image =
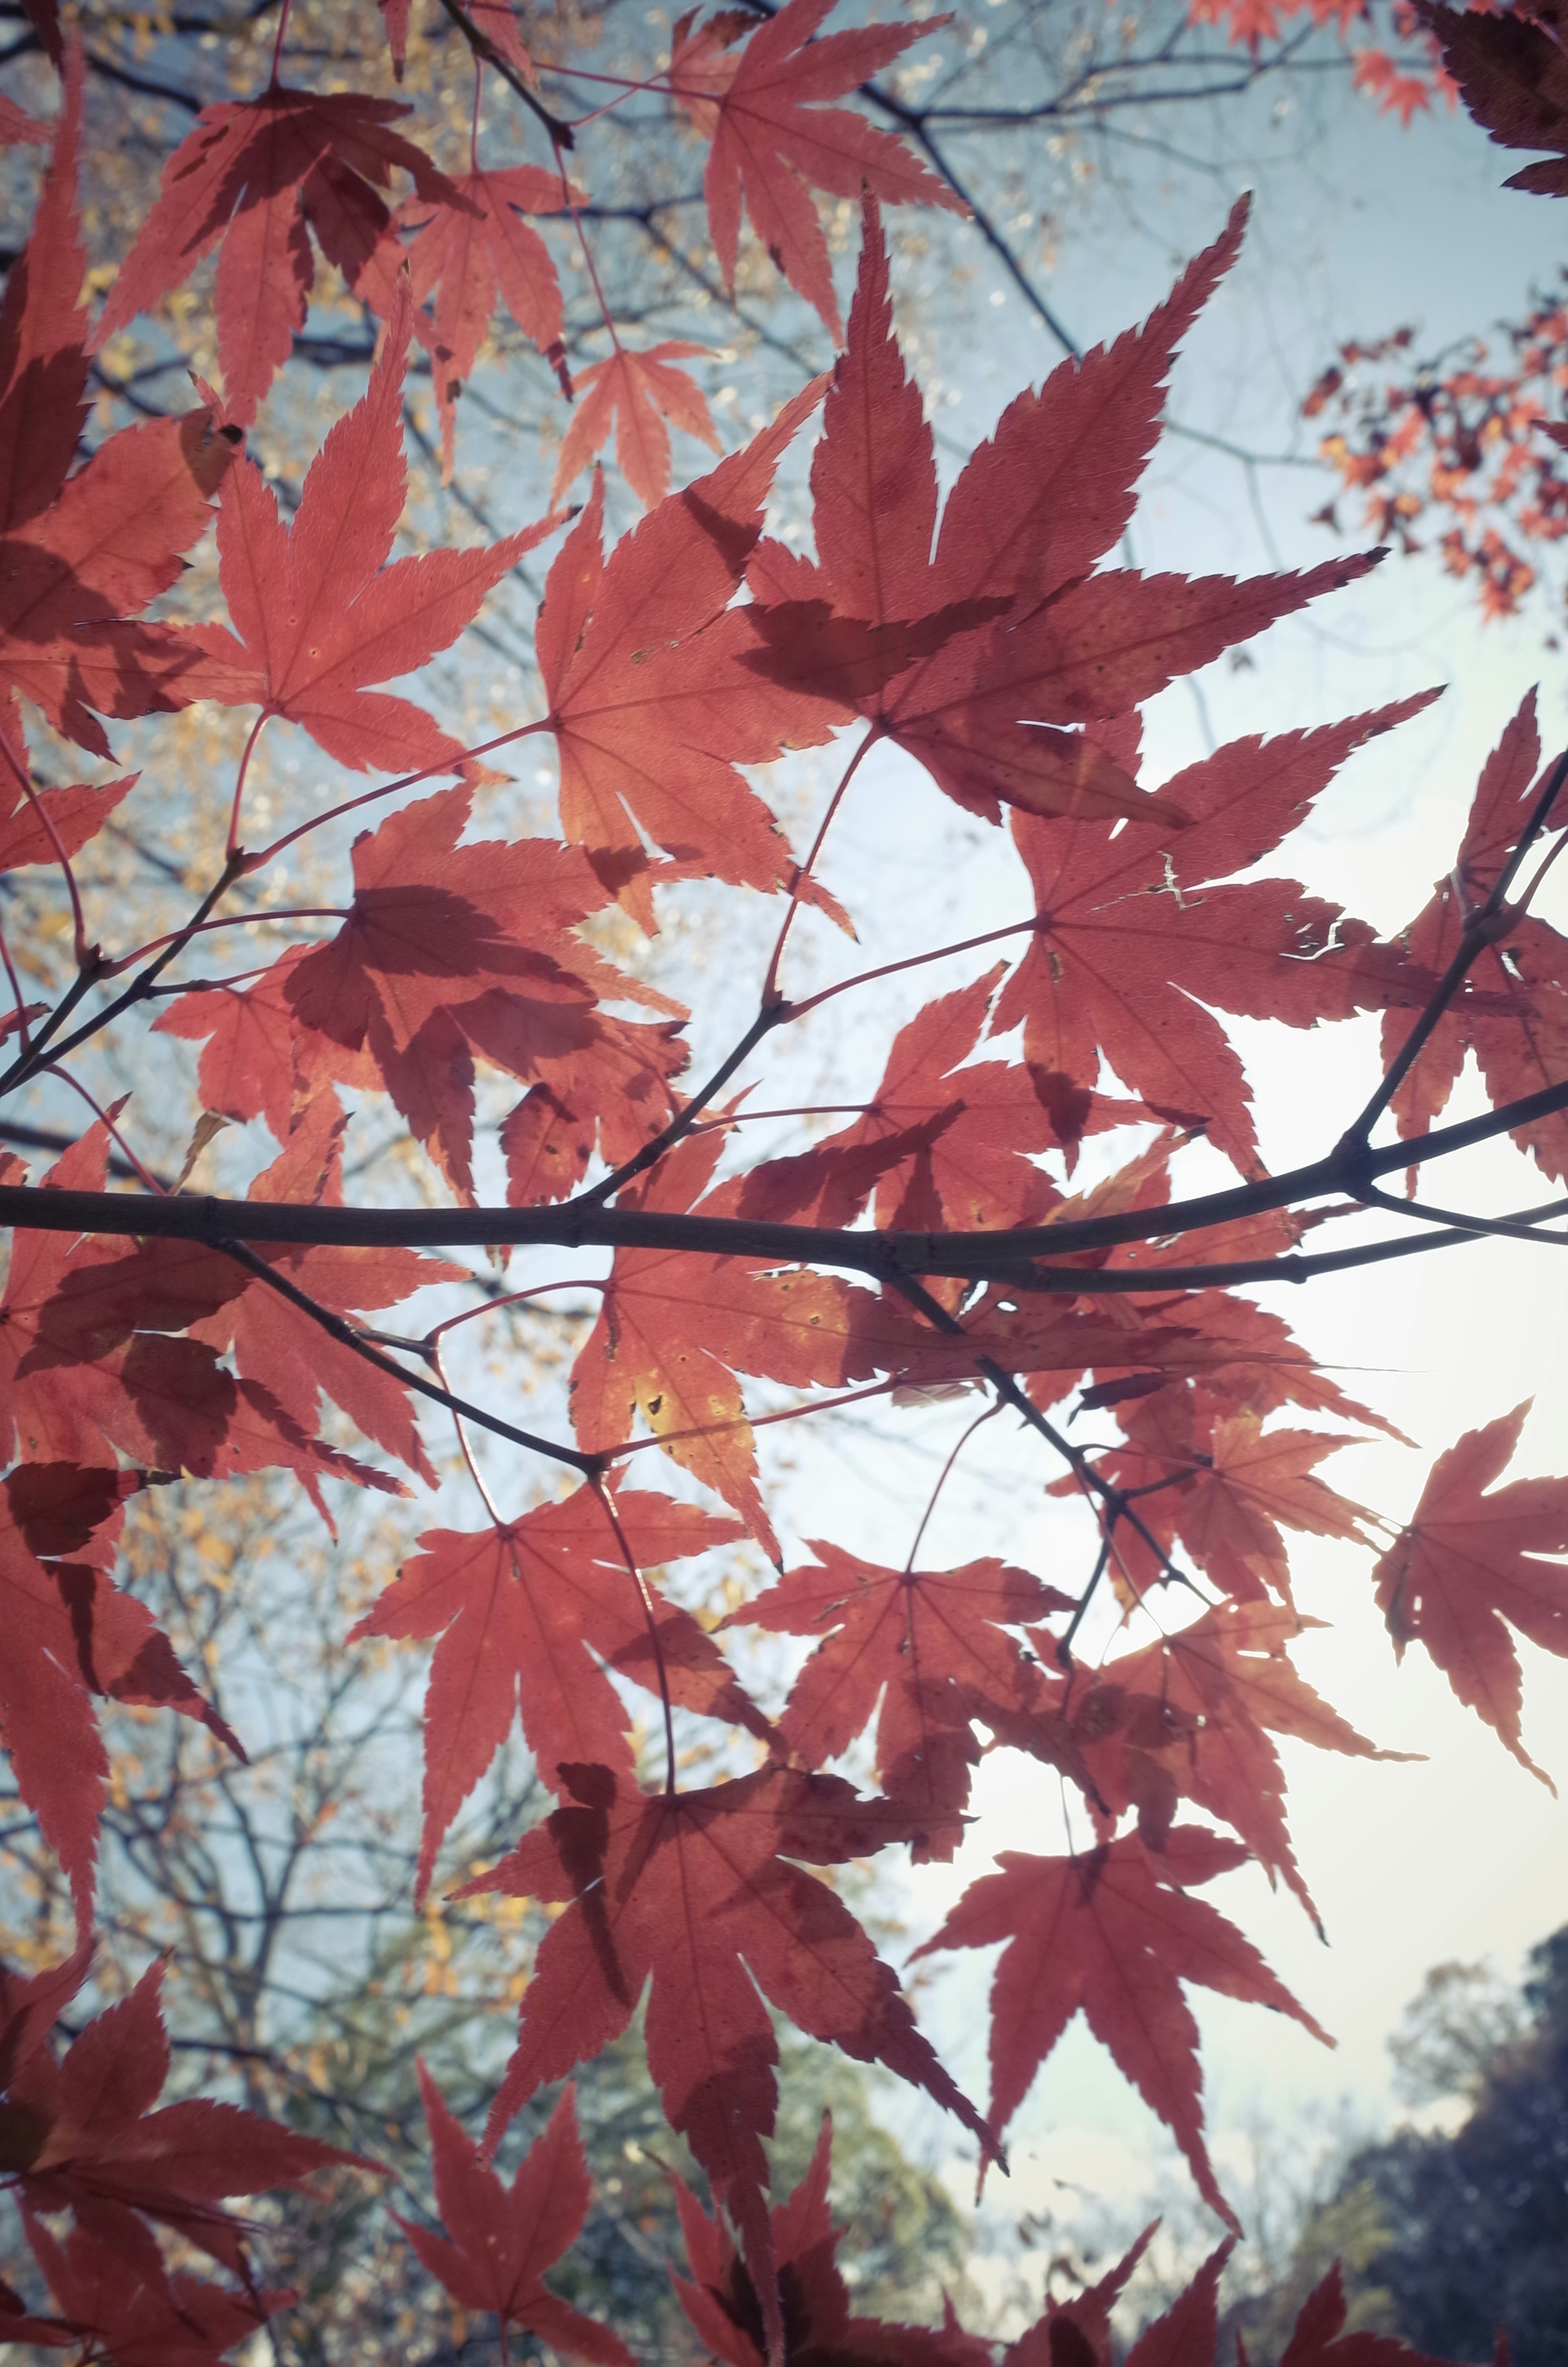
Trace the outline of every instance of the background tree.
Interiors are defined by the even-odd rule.
[[[1507,2327],[1511,2355],[1537,2366],[1562,2357],[1568,2336],[1568,2292],[1563,2280],[1563,2159],[1568,2142],[1568,1933],[1559,1931],[1532,1950],[1529,1972],[1515,1992],[1483,1965],[1437,1966],[1391,2043],[1407,2101],[1461,2107],[1457,2127],[1423,2132],[1408,2127],[1355,2152],[1300,2231],[1291,2271],[1275,2290],[1232,2311],[1251,2356],[1270,2359],[1282,2352],[1303,2300],[1336,2256],[1343,2259],[1351,2323],[1470,2359],[1485,2359],[1498,2324]]]

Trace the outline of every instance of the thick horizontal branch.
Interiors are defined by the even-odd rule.
[[[1047,1282],[1053,1262],[1067,1255],[1153,1239],[1168,1239],[1326,1196],[1360,1197],[1380,1176],[1472,1147],[1568,1108],[1568,1082],[1502,1105],[1480,1117],[1374,1149],[1348,1138],[1323,1159],[1276,1176],[1155,1208],[1006,1230],[860,1230],[604,1206],[584,1198],[550,1207],[360,1208],[207,1197],[74,1192],[31,1186],[0,1186],[0,1226],[76,1234],[193,1239],[221,1248],[229,1242],[423,1248],[521,1246],[635,1248],[837,1267],[881,1278],[918,1274],[1006,1279],[1092,1294],[1102,1278],[1073,1269],[1058,1286]],[[1172,1285],[1165,1270],[1150,1268],[1142,1286],[1153,1292]]]

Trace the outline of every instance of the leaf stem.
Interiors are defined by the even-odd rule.
[[[110,1138],[118,1146],[131,1170],[151,1193],[159,1197],[167,1196],[167,1188],[162,1180],[147,1169],[115,1121],[83,1083],[67,1070],[56,1070],[57,1080],[73,1090],[103,1125]]]
[[[797,866],[788,905],[765,975],[761,998],[764,1010],[782,1003],[778,982],[784,951],[805,889],[842,800],[864,756],[884,734],[881,723],[873,720],[866,734],[853,753],[834,790],[803,866]]]
[[[232,928],[320,918],[349,921],[355,917],[354,908],[260,908],[250,912],[193,923],[147,942],[131,952],[100,966],[99,978],[115,978],[164,945],[176,945],[184,948],[196,935]]]
[[[226,852],[227,858],[231,860],[244,853],[239,836],[239,829],[243,791],[249,764],[262,731],[273,710],[264,707],[247,736],[238,766],[231,805]]]
[[[425,1335],[423,1345],[433,1347],[449,1331],[488,1314],[498,1312],[510,1306],[562,1291],[574,1289],[604,1291],[608,1285],[605,1277],[594,1278],[575,1278],[537,1285],[485,1300],[480,1304],[443,1320]]]
[[[685,1104],[680,1114],[634,1158],[596,1184],[563,1204],[569,1209],[600,1206],[649,1167],[697,1127],[704,1110],[773,1026],[789,1024],[850,987],[1038,926],[1034,919],[864,973],[795,1004],[781,999],[777,992],[777,968],[804,880],[815,861],[837,807],[861,760],[878,734],[874,730],[858,748],[839,784],[803,870],[799,874],[763,986],[759,1010],[750,1027],[695,1096]]]
[[[295,827],[258,852],[244,855],[241,868],[247,875],[256,872],[301,837],[369,804],[426,781],[449,776],[461,764],[552,728],[547,719],[539,719],[465,749],[448,762],[422,768],[344,801]]]
[[[962,1452],[979,1427],[995,1418],[1001,1410],[1000,1401],[995,1401],[988,1406],[966,1426],[944,1462],[918,1525],[904,1569],[904,1575],[910,1576],[925,1533],[943,1488]]]
[[[801,1018],[833,998],[865,984],[1022,934],[1037,932],[1041,925],[1038,914],[1026,921],[1007,924],[916,956],[903,957],[831,984],[798,1003],[780,1005],[781,1017],[792,1021]]]
[[[97,948],[87,947],[84,913],[71,862],[49,809],[35,788],[28,767],[20,762],[6,731],[0,730],[0,747],[35,816],[47,835],[62,873],[73,916],[73,954],[79,972],[92,970]]]
[[[618,1549],[637,1592],[646,1622],[662,1708],[667,1762],[665,1790],[667,1797],[677,1795],[676,1758],[672,1719],[672,1708],[663,1649],[650,1593],[626,1537],[621,1519],[602,1472],[596,1470],[588,1474],[588,1482],[600,1501],[614,1532]]]
[[[778,1120],[828,1115],[865,1115],[875,1108],[876,1104],[863,1102],[851,1104],[810,1104],[783,1108],[738,1110],[725,1117],[699,1122],[689,1130],[697,1133],[764,1120]]]
[[[560,174],[564,207],[570,213],[604,324],[617,355],[623,350],[606,301],[590,245],[581,218],[581,210],[568,172],[558,153],[556,161]]]
[[[721,1434],[745,1428],[752,1430],[805,1418],[892,1392],[901,1385],[896,1376],[827,1398],[807,1401],[767,1414],[754,1415],[743,1414],[735,1420],[645,1436],[603,1451],[605,1463],[619,1461],[636,1453],[666,1448],[687,1440]]]
[[[499,1529],[505,1524],[473,1455],[462,1418],[454,1406],[453,1420],[459,1447],[470,1478],[492,1523]],[[443,1389],[447,1386],[439,1349],[431,1342],[423,1344],[423,1352]]]

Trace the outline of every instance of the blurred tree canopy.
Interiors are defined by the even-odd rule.
[[[1450,2126],[1425,2131],[1409,2126],[1349,2156],[1328,2195],[1304,2219],[1288,2276],[1266,2294],[1238,2304],[1229,2317],[1258,2367],[1272,2367],[1302,2302],[1337,2256],[1342,2259],[1351,2328],[1399,2335],[1421,2350],[1479,2362],[1493,2359],[1496,2327],[1506,2323],[1513,2367],[1562,2367],[1568,2361],[1568,1926],[1536,1946],[1522,1987],[1513,1991],[1484,1965],[1448,1964],[1433,1969],[1391,2044],[1402,2092],[1412,2104],[1450,2107]]]

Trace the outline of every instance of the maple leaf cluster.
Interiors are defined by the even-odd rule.
[[[1375,11],[1362,0],[1187,0],[1190,24],[1222,28],[1230,45],[1247,48],[1256,59],[1263,46],[1288,37],[1285,28],[1294,24],[1297,37],[1307,28],[1329,28],[1351,54],[1353,88],[1369,96],[1381,112],[1397,115],[1402,125],[1430,109],[1434,99],[1451,95],[1452,84],[1438,39],[1422,29],[1419,0],[1394,0],[1387,11]]]
[[[208,106],[164,170],[160,194],[117,278],[97,326],[100,344],[160,302],[217,249],[215,318],[227,419],[248,426],[303,326],[316,277],[316,249],[364,303],[391,318],[400,287],[412,282],[412,329],[431,357],[447,475],[454,461],[457,402],[489,331],[499,297],[514,326],[555,366],[569,396],[559,273],[532,219],[577,211],[589,198],[564,168],[565,127],[557,127],[554,171],[529,164],[481,167],[476,132],[469,173],[448,177],[395,124],[412,110],[398,101],[289,87],[275,74],[257,97]],[[726,284],[734,287],[743,210],[774,266],[836,335],[841,333],[829,253],[811,191],[967,210],[897,137],[875,130],[856,111],[822,104],[851,93],[949,19],[816,36],[834,0],[789,0],[767,21],[728,10],[695,30],[696,10],[675,25],[669,64],[655,82],[710,144],[704,187],[714,243]],[[613,434],[626,482],[650,506],[671,485],[667,421],[719,449],[705,397],[679,362],[707,350],[685,341],[628,348],[605,315],[611,355],[578,374],[579,402],[556,471],[558,496]],[[476,60],[529,85],[536,79],[510,0],[476,0],[463,18]],[[408,0],[382,6],[400,75],[408,37]],[[33,142],[41,130],[17,112],[0,136]],[[412,194],[389,206],[395,175],[412,182]]]
[[[1414,332],[1406,327],[1373,343],[1348,342],[1316,381],[1303,405],[1305,415],[1324,422],[1319,451],[1375,536],[1410,554],[1432,547],[1446,571],[1472,590],[1485,617],[1517,615],[1551,573],[1554,549],[1568,532],[1568,481],[1562,450],[1553,435],[1568,356],[1568,310],[1560,292],[1543,296],[1522,319],[1503,325],[1504,350],[1495,357],[1479,338],[1457,367],[1430,367],[1413,357]],[[1330,502],[1316,521],[1333,527],[1337,506]]]
[[[1568,369],[1568,312],[1560,289],[1539,294],[1522,318],[1499,323],[1500,351],[1473,338],[1457,362],[1416,360],[1411,327],[1370,342],[1348,341],[1310,391],[1303,413],[1326,424],[1319,450],[1348,493],[1361,494],[1364,516],[1378,537],[1413,551],[1425,548],[1435,526],[1443,567],[1472,590],[1488,619],[1517,614],[1540,582],[1568,529],[1568,477],[1562,463],[1568,430],[1561,415]],[[1514,151],[1550,151],[1508,176],[1505,187],[1554,198],[1568,194],[1568,73],[1562,17],[1554,0],[1527,0],[1503,13],[1459,12],[1432,0],[1413,0],[1427,38],[1441,55],[1443,78],[1496,144]],[[1334,526],[1333,502],[1318,516]]]
[[[0,1733],[19,1790],[71,1892],[77,1945],[31,1979],[6,1976],[0,2142],[56,2316],[0,2298],[0,2327],[121,2360],[217,2359],[265,2317],[234,2195],[373,2166],[212,2100],[158,2106],[168,2059],[156,1970],[57,2050],[51,2029],[87,1976],[108,1767],[100,1700],[194,1720],[227,1755],[244,1746],[145,1610],[115,1582],[129,1497],[179,1477],[292,1473],[329,1522],[340,1489],[438,1486],[431,1406],[570,1475],[566,1492],[429,1530],[347,1638],[433,1645],[415,1894],[517,1722],[553,1806],[500,1862],[460,1883],[550,1909],[481,2148],[425,2081],[436,2202],[446,2234],[407,2222],[410,2243],[463,2306],[616,2367],[615,2331],[572,2311],[542,2282],[577,2234],[589,2184],[569,2098],[506,2188],[492,2157],[518,2111],[606,2047],[644,2009],[648,2067],[671,2124],[707,2179],[713,2214],[682,2189],[684,2305],[698,2331],[734,2367],[813,2353],[981,2367],[976,2339],[860,2319],[834,2261],[826,2138],[805,2186],[773,2206],[766,2146],[777,2109],[775,2013],[933,2098],[985,2164],[1079,2012],[1172,2132],[1209,2206],[1235,2229],[1205,2140],[1198,2034],[1187,1990],[1205,1987],[1324,2033],[1244,1933],[1198,1894],[1250,1862],[1316,1919],[1291,1840],[1277,1738],[1382,1756],[1308,1684],[1291,1657],[1314,1622],[1297,1608],[1287,1533],[1334,1538],[1368,1556],[1368,1580],[1398,1654],[1416,1641],[1526,1767],[1516,1636],[1568,1650],[1568,1479],[1502,1479],[1524,1409],[1472,1433],[1438,1458],[1407,1523],[1384,1520],[1317,1467],[1390,1423],[1350,1397],[1246,1285],[1304,1276],[1308,1229],[1385,1206],[1377,1177],[1431,1154],[1437,1118],[1472,1055],[1499,1133],[1568,1178],[1568,941],[1531,911],[1520,866],[1546,833],[1564,764],[1543,766],[1532,702],[1512,719],[1480,783],[1447,884],[1392,937],[1288,877],[1260,873],[1365,745],[1429,701],[1236,741],[1158,783],[1145,779],[1141,708],[1173,682],[1363,576],[1377,550],[1238,583],[1116,565],[1177,352],[1235,258],[1245,204],[1142,324],[1023,390],[939,500],[934,437],[895,331],[880,201],[961,209],[906,145],[834,102],[918,38],[910,28],[821,33],[829,0],[681,22],[659,85],[708,142],[709,222],[733,275],[742,208],[795,289],[840,332],[829,253],[810,189],[863,200],[858,277],[841,352],[742,447],[672,494],[662,415],[713,443],[705,408],[667,349],[613,356],[585,374],[557,481],[563,492],[616,422],[624,471],[649,515],[606,548],[597,472],[580,514],[554,513],[485,548],[393,557],[406,481],[402,402],[416,341],[429,354],[450,454],[456,391],[474,363],[499,289],[525,334],[558,350],[562,322],[549,255],[525,214],[581,212],[576,185],[540,167],[474,170],[456,181],[396,129],[400,104],[271,82],[209,109],[182,147],[95,324],[75,215],[80,62],[60,48],[62,97],[30,240],[0,304],[0,483],[9,542],[0,868],[52,866],[73,913],[74,982],[6,1026],[8,1093],[146,1012],[186,1063],[206,1126],[222,1118],[271,1138],[243,1202],[159,1189],[134,1156],[135,1101],[96,1114],[38,1183],[7,1153],[0,1205],[15,1221],[0,1325]],[[856,980],[792,1002],[782,987],[789,938],[808,907],[832,924],[851,915],[818,876],[823,841],[865,758],[886,742],[911,760],[908,789],[1003,822],[1024,918],[985,941],[1017,941],[993,968],[931,999],[893,1039],[879,1084],[807,1149],[746,1163],[742,1102],[720,1101],[744,1062]],[[816,1540],[792,1560],[771,1507],[756,1422],[830,1404],[990,1395],[1066,1467],[1099,1554],[1071,1587],[985,1552],[943,1569]],[[226,810],[224,865],[187,923],[125,952],[88,943],[73,868],[136,778],[39,788],[22,703],[99,760],[110,723],[215,704],[254,718]],[[950,1862],[964,1842],[976,1770],[988,1751],[1073,1786],[1093,1838],[1059,1854],[1008,1852],[971,1882],[917,1955],[997,1946],[984,2112],[957,2087],[837,1884],[884,1849]],[[570,1370],[569,1436],[544,1437],[448,1388],[441,1340],[500,1286],[434,1248],[566,1243],[611,1253]],[[755,1019],[705,1085],[690,1092],[688,1013],[627,956],[693,878],[773,899],[782,916]],[[1384,1086],[1337,1151],[1287,1178],[1269,1173],[1233,1019],[1302,1030],[1377,1015]],[[319,248],[383,324],[361,398],[331,427],[288,521],[245,435],[304,321]],[[220,396],[105,438],[79,463],[91,351],[215,250]],[[543,708],[481,749],[386,687],[452,647],[525,555],[558,535],[534,637]],[[166,977],[231,895],[307,833],[395,795],[336,860],[343,896],[265,961],[190,983]],[[245,803],[259,734],[292,726],[348,771],[390,776],[267,844]],[[345,1198],[349,1108],[384,1102],[426,1161],[428,1204],[367,1210]],[[558,832],[470,836],[497,745],[547,733],[559,762]],[[787,754],[853,735],[817,844],[802,859],[757,776]],[[1109,2361],[1109,2314],[1134,2265],[1026,2334],[1015,2367]],[[775,1570],[720,1618],[698,1617],[660,1574],[750,1540]],[[1221,2252],[1142,2340],[1138,2367],[1212,2358]],[[1307,2304],[1291,2364],[1397,2367],[1399,2347],[1342,2337],[1331,2278]],[[210,524],[226,620],[148,615]],[[531,93],[537,65],[501,5],[470,6],[477,68]],[[781,462],[814,433],[809,553],[764,530]],[[750,1689],[730,1639],[752,1627],[811,1647],[774,1708]],[[1153,1637],[1081,1657],[1080,1629],[1101,1585]],[[1200,1136],[1240,1180],[1184,1204],[1172,1163]],[[714,1781],[682,1786],[675,1719],[705,1721]],[[480,1205],[475,1157],[497,1095],[502,1208]],[[1070,1397],[1122,1435],[1085,1451],[1052,1419]],[[172,2271],[157,2230],[207,2252],[231,2286]],[[644,1716],[662,1721],[662,1783],[637,1745]],[[667,1487],[631,1487],[626,1466],[661,1454]],[[459,1311],[416,1337],[418,1293]],[[144,1188],[107,1192],[111,1150]]]

